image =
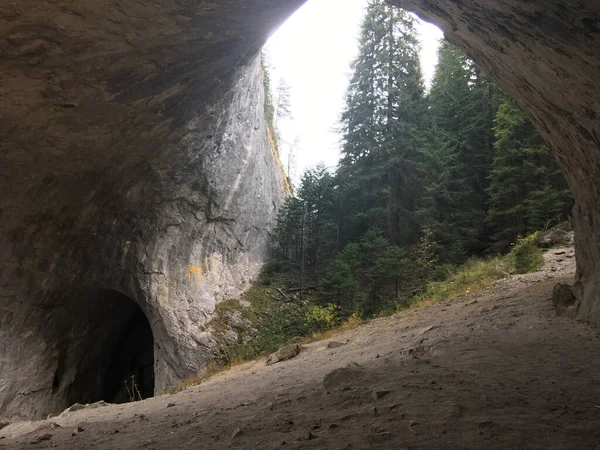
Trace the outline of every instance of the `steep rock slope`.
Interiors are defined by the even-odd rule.
[[[130,320],[139,306],[151,326],[154,343],[154,388],[156,392],[200,370],[214,343],[204,328],[217,301],[239,293],[257,272],[267,250],[268,234],[285,193],[284,176],[269,145],[264,119],[262,82],[257,53],[269,29],[291,11],[290,6],[255,11],[253,27],[259,24],[260,32],[248,33],[246,24],[224,13],[236,2],[189,4],[178,2],[147,5],[122,2],[101,2],[73,5],[69,2],[39,2],[32,5],[5,1],[1,8],[0,116],[3,136],[0,163],[0,416],[40,417],[78,401],[92,401],[106,397],[107,369],[117,354]]]

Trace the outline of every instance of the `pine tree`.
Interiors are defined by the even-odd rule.
[[[354,312],[355,308],[354,302],[357,291],[357,284],[352,274],[350,267],[342,259],[338,258],[331,263],[328,267],[324,278],[322,279],[318,295],[323,304],[332,303],[336,305],[343,316],[349,316]]]
[[[406,290],[410,291],[414,284],[414,278],[416,274],[415,264],[408,257],[403,249],[397,246],[388,246],[382,256],[378,259],[369,271],[368,276],[372,286],[376,286],[378,291],[384,291],[391,292],[394,302],[397,304],[404,295]]]
[[[336,207],[334,184],[334,178],[323,165],[318,165],[315,169],[307,170],[302,178],[298,192],[298,197],[302,202],[306,211],[305,226],[307,239],[306,244],[306,262],[315,274],[317,267],[322,260],[328,260],[330,255],[334,253],[336,225]]]
[[[276,226],[273,235],[273,240],[278,246],[284,259],[291,259],[296,261],[300,260],[301,254],[303,215],[304,207],[302,202],[297,197],[288,197],[278,214]]]
[[[428,154],[428,179],[422,207],[419,214],[422,225],[430,228],[443,249],[444,260],[460,263],[466,254],[480,253],[488,247],[488,240],[486,236],[485,221],[488,197],[486,190],[488,186],[487,175],[493,159],[493,137],[492,126],[496,108],[498,88],[482,74],[476,65],[450,43],[443,41],[439,51],[439,60],[429,97],[431,127]]]
[[[276,129],[280,119],[292,119],[291,100],[291,88],[289,84],[282,78],[281,78],[278,85],[276,89],[274,103],[275,125]]]
[[[517,237],[543,228],[546,222],[566,216],[571,206],[569,192],[563,177],[543,139],[522,111],[513,100],[506,97],[500,107],[496,117],[494,130],[496,139],[494,146],[495,152],[493,167],[490,173],[490,206],[488,214],[488,220],[493,231],[494,249],[500,251],[505,250]]]
[[[395,243],[407,244],[415,241],[418,236],[418,225],[415,219],[415,210],[421,191],[419,167],[421,138],[425,112],[424,89],[418,56],[419,48],[414,16],[404,11],[387,4],[384,0],[372,0],[368,3],[367,14],[362,27],[359,56],[353,65],[354,71],[347,94],[345,111],[342,116],[343,130],[343,155],[338,173],[339,183],[342,191],[345,228],[345,237],[349,240],[354,240],[372,227],[384,229],[387,237]]]

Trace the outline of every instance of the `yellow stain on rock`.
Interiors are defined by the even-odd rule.
[[[158,292],[157,299],[158,303],[161,307],[165,308],[168,302],[168,287],[162,284],[161,283],[158,287]]]
[[[204,272],[202,264],[198,264],[196,265],[192,265],[188,266],[189,278],[190,283],[193,281],[200,281],[203,277]]]

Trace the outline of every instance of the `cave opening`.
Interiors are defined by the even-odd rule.
[[[146,316],[140,307],[134,300],[122,293],[114,290],[101,289],[85,292],[72,307],[72,320],[71,335],[65,343],[53,380],[53,393],[64,398],[67,404],[82,403],[93,403],[101,400],[111,403],[123,403],[148,398],[154,396],[154,341],[151,326]]]
[[[122,329],[116,345],[108,363],[104,381],[102,397],[113,403],[122,403],[152,397],[154,393],[154,347],[152,331],[149,322],[137,304],[133,313]]]

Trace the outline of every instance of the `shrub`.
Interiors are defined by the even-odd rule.
[[[544,262],[542,254],[535,243],[538,233],[536,232],[518,240],[510,255],[512,258],[515,271],[520,274],[528,273],[541,268]]]
[[[308,317],[312,323],[309,327],[311,329],[315,328],[317,332],[322,332],[337,326],[340,322],[339,307],[333,304],[328,304],[324,306],[318,305],[312,305],[308,307]]]
[[[452,274],[456,272],[457,268],[454,264],[447,263],[435,267],[431,272],[430,276],[430,280],[433,281],[439,282],[447,280]]]

